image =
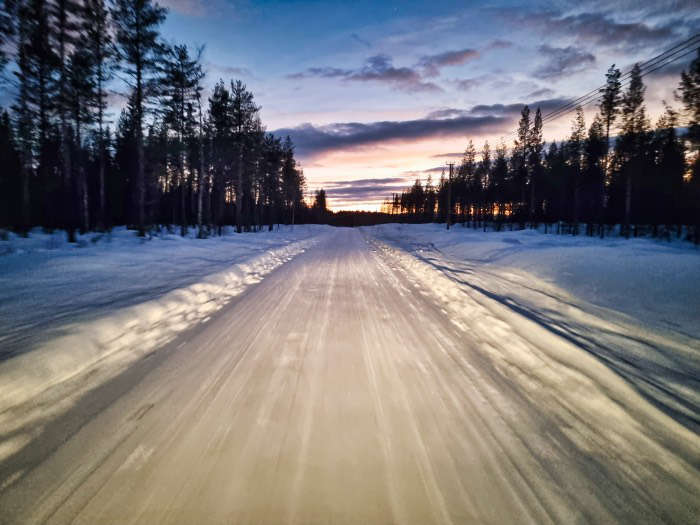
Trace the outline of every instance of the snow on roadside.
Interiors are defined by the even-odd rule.
[[[54,322],[49,330],[39,322],[18,325],[36,327],[43,335],[28,348],[14,348],[11,356],[0,362],[0,460],[22,447],[41,431],[43,423],[68,409],[81,395],[112,378],[131,364],[171,340],[180,332],[197,323],[207,321],[212,314],[274,269],[315,244],[325,229],[321,227],[297,227],[279,232],[228,236],[203,240],[185,239],[170,235],[144,244],[134,240],[132,232],[117,230],[110,245],[85,245],[84,250],[59,243],[48,245],[39,235],[24,239],[11,238],[5,247],[10,254],[0,258],[2,320],[11,334],[21,331],[11,325],[13,316],[35,316],[48,306]],[[125,297],[118,294],[133,281],[138,283]],[[98,318],[86,317],[91,307],[101,312]],[[28,339],[15,338],[16,346]],[[66,317],[72,322],[60,324]]]
[[[390,270],[388,276],[395,275],[413,293],[432,298],[437,306],[463,336],[464,345],[451,355],[459,368],[472,371],[477,378],[481,375],[490,377],[498,389],[487,393],[495,398],[509,393],[547,415],[540,421],[535,412],[505,410],[499,415],[521,441],[547,461],[552,460],[551,468],[564,493],[576,493],[577,484],[554,458],[562,451],[605,484],[627,483],[631,480],[655,492],[651,500],[668,502],[670,507],[685,508],[684,500],[690,501],[700,488],[697,465],[700,454],[700,440],[697,433],[675,421],[649,403],[603,361],[584,351],[574,342],[560,335],[502,300],[498,295],[471,288],[455,281],[454,274],[439,267],[448,260],[431,261],[371,237],[369,241]],[[532,434],[533,430],[547,436],[547,448],[554,447],[552,454]],[[526,477],[528,471],[523,457],[518,457]],[[411,232],[404,230],[402,240],[408,242]],[[659,477],[670,482],[664,486],[656,482]],[[487,383],[478,386],[488,389]]]
[[[642,240],[572,238],[568,236],[546,235],[532,231],[482,232],[456,227],[447,233],[443,225],[405,225],[391,224],[364,230],[413,272],[418,280],[429,284],[450,303],[454,322],[468,325],[470,314],[463,300],[498,303],[512,314],[514,320],[526,319],[545,329],[560,340],[592,355],[666,413],[693,430],[700,430],[700,325],[700,251],[688,244]],[[489,329],[498,330],[499,322]]]
[[[388,224],[373,227],[373,234],[400,245],[409,251],[434,250],[445,258],[485,269],[497,270],[502,274],[507,271],[550,284],[592,304],[621,312],[646,324],[656,324],[700,338],[700,249],[687,242],[654,240],[641,238],[628,240],[621,237],[609,237],[602,240],[596,237],[546,234],[532,230],[485,232],[456,225],[448,232],[443,224],[426,224],[416,225]]]

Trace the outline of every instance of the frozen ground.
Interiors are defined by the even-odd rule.
[[[0,307],[0,436],[0,460],[29,443],[43,429],[46,422],[64,413],[75,401],[196,323],[208,321],[212,314],[275,268],[311,246],[324,231],[324,227],[299,226],[267,232],[237,235],[228,230],[226,235],[202,240],[164,232],[147,240],[138,238],[133,231],[118,228],[108,235],[91,234],[80,237],[76,245],[67,244],[64,233],[45,234],[35,230],[27,239],[12,235],[0,245]]]
[[[624,310],[614,309],[614,279],[594,298],[567,286],[577,277],[564,275],[555,259],[613,257],[593,244],[570,256],[579,240],[539,239],[534,233],[495,234],[490,238],[455,230],[447,237],[435,226],[387,227],[312,230],[269,274],[213,312],[207,312],[85,395],[64,398],[59,388],[35,402],[0,411],[0,451],[0,523],[189,523],[199,521],[211,523],[690,523],[700,514],[700,439],[697,433],[697,340],[690,324],[648,323],[632,300]],[[692,278],[694,252],[685,247],[658,247],[649,241],[626,251],[658,250],[656,263],[684,264]],[[134,353],[152,344],[137,334],[126,345]],[[99,318],[77,322],[77,330],[114,316],[106,306]],[[30,370],[36,350],[6,360],[27,359],[19,370]],[[677,310],[697,306],[697,299],[678,296]],[[179,304],[199,303],[194,294],[177,295]]]
[[[696,431],[700,431],[700,250],[689,243],[613,237],[604,240],[583,236],[542,234],[534,230],[487,232],[456,226],[448,232],[443,224],[412,225],[388,224],[369,229],[372,236],[395,248],[394,252],[426,280],[437,270],[448,279],[441,290],[433,286],[457,312],[463,306],[463,297],[479,298],[485,296],[501,303],[514,313],[526,317],[598,358],[666,412]]]

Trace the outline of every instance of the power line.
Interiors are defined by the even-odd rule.
[[[641,72],[640,77],[643,77],[668,65],[699,49],[698,44],[700,44],[700,34],[697,34],[692,37],[649,60],[639,65]],[[543,123],[550,122],[576,109],[577,106],[585,106],[601,98],[600,90],[604,88],[605,84],[583,95],[544,115],[542,119]],[[631,70],[621,77],[621,87],[626,87],[631,79]]]
[[[644,69],[655,66],[658,62],[666,60],[669,56],[686,49],[690,46],[695,46],[696,43],[700,43],[700,33],[698,33],[658,55],[640,64],[640,68]],[[556,109],[543,116],[543,120],[550,118],[554,114],[569,107],[574,107],[584,100],[592,95],[598,95],[600,89],[605,88],[605,83],[603,85],[575,99],[568,102],[559,108]],[[620,77],[621,82],[626,80],[631,74],[631,70]]]
[[[556,115],[549,118],[545,121],[543,118],[543,124],[551,122],[575,110],[579,106],[584,107],[595,102],[602,101],[603,95],[598,93],[598,95],[581,102],[574,107],[564,111],[560,112]],[[662,63],[653,68],[647,70],[640,73],[640,78],[643,78],[648,75],[691,53],[696,52],[700,47],[686,50],[686,52],[664,63]],[[621,84],[621,88],[627,87],[631,82],[631,78]]]

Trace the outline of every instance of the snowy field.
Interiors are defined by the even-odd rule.
[[[458,316],[466,298],[487,297],[508,307],[515,317],[524,316],[594,355],[665,411],[697,432],[700,426],[700,248],[686,242],[610,237],[602,240],[596,237],[545,234],[533,230],[485,232],[456,225],[448,232],[443,224],[412,225],[389,224],[364,229],[370,236],[381,241],[417,273],[417,277],[442,294]],[[435,269],[449,280],[437,282],[433,277]]]
[[[0,444],[0,459],[28,442],[41,428],[39,422],[62,413],[82,394],[106,381],[138,359],[171,340],[186,328],[208,320],[209,316],[272,270],[313,245],[327,228],[316,226],[282,227],[278,230],[238,235],[229,227],[224,236],[199,239],[166,232],[143,239],[122,227],[107,234],[92,233],[80,236],[76,244],[67,244],[64,232],[45,233],[35,229],[26,239],[10,233],[0,244],[0,425],[5,433],[31,427],[31,432],[22,432]]]

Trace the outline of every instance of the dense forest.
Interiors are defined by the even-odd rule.
[[[688,70],[682,72],[676,95],[682,107],[677,110],[666,104],[665,112],[652,127],[645,111],[643,73],[637,64],[630,72],[624,90],[619,68],[611,67],[598,97],[598,111],[587,127],[582,107],[576,107],[570,135],[565,141],[543,143],[543,118],[539,108],[532,114],[528,106],[523,107],[512,148],[503,141],[494,149],[486,142],[479,153],[470,140],[459,165],[442,175],[436,185],[430,176],[423,185],[419,178],[414,185],[383,203],[383,211],[399,220],[416,222],[443,221],[500,229],[506,224],[522,227],[555,224],[558,232],[604,235],[618,225],[625,236],[641,234],[687,236],[700,243],[700,53],[700,49]]]
[[[700,243],[700,54],[682,74],[676,95],[682,107],[668,107],[652,128],[645,111],[643,72],[637,65],[622,83],[620,70],[611,66],[599,97],[598,113],[587,126],[582,108],[576,110],[569,138],[548,144],[543,143],[543,115],[524,106],[511,148],[502,141],[493,150],[487,142],[478,153],[471,140],[453,173],[444,173],[436,183],[417,180],[412,187],[386,201],[381,214],[328,212],[324,190],[317,191],[311,207],[304,202],[305,179],[291,140],[266,133],[253,95],[240,80],[218,81],[207,100],[203,100],[203,50],[165,42],[159,32],[167,11],[150,0],[3,0],[0,16],[0,67],[4,71],[2,90],[13,88],[14,100],[0,114],[0,224],[23,233],[36,226],[64,229],[72,241],[77,231],[102,230],[126,223],[142,235],[156,225],[179,225],[183,234],[194,226],[200,236],[222,231],[222,225],[234,224],[238,232],[273,227],[274,223],[319,222],[353,226],[394,220],[459,222],[478,226],[554,224],[572,233],[604,234],[618,224],[626,236],[648,230],[654,235],[689,235]],[[120,99],[127,102],[118,116],[108,112]]]
[[[308,209],[303,201],[304,175],[294,156],[294,146],[289,138],[276,137],[266,132],[252,94],[241,81],[218,82],[207,102],[202,100],[203,82],[202,50],[165,42],[159,32],[167,11],[150,0],[4,0],[0,14],[0,66],[4,71],[4,89],[14,86],[15,100],[0,115],[0,224],[26,233],[33,226],[64,229],[72,242],[76,231],[103,230],[122,223],[132,226],[142,235],[156,224],[180,225],[183,234],[193,225],[202,236],[221,230],[222,225],[235,224],[238,232],[318,217],[318,211]],[[128,101],[120,115],[110,116],[107,111],[117,95]]]

